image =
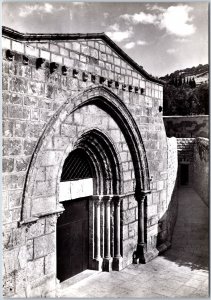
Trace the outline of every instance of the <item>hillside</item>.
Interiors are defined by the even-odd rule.
[[[193,78],[195,81],[196,85],[198,85],[202,83],[206,83],[208,82],[209,74],[209,65],[207,64],[204,65],[200,64],[196,67],[188,68],[181,70],[177,70],[169,75],[169,74],[159,78],[161,79],[168,83],[173,79],[177,78],[179,81],[179,78],[183,79],[181,80],[187,82],[187,80],[189,80]]]
[[[204,65],[198,65],[197,67],[187,68],[182,70],[178,70],[172,73],[159,78],[165,82],[164,86],[163,107],[163,111],[164,115],[192,115],[209,114],[209,86],[208,82],[209,76],[209,65],[208,64]]]

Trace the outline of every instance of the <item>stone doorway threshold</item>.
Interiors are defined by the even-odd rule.
[[[95,276],[102,272],[101,271],[91,270],[88,269],[84,271],[64,281],[59,284],[59,291],[57,291],[57,297],[61,297],[61,296],[65,291],[65,290],[78,283],[82,281]]]

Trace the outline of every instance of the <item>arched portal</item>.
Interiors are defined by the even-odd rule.
[[[127,207],[124,208],[124,222],[134,227],[134,232],[140,227],[141,247],[146,242],[144,225],[145,213],[143,205],[138,207],[135,201],[141,193],[149,191],[149,174],[146,154],[143,142],[137,125],[131,114],[121,99],[103,86],[90,88],[65,102],[54,115],[49,122],[39,140],[31,160],[26,178],[22,201],[21,225],[48,222],[42,219],[53,219],[56,228],[57,218],[65,209],[59,197],[62,171],[66,159],[80,157],[79,152],[86,153],[86,171],[93,176],[93,193],[90,197],[88,212],[89,235],[88,268],[110,270],[112,265],[113,269],[118,271],[121,267],[120,262],[124,253],[124,266],[131,262],[132,254],[136,245],[136,239],[131,240],[127,234],[126,241],[123,246],[123,233],[120,226],[122,218],[121,211],[121,199],[131,199],[132,214],[127,212]],[[71,176],[85,176],[83,171]],[[84,165],[78,160],[78,166]],[[92,116],[90,110],[96,112]],[[52,256],[57,254],[53,252]],[[139,227],[137,225],[139,220]]]
[[[57,278],[62,281],[81,272],[86,269],[90,268],[99,269],[103,263],[99,258],[106,252],[107,259],[104,263],[104,269],[108,269],[110,260],[112,254],[111,245],[115,246],[115,251],[120,251],[120,220],[115,220],[118,231],[112,229],[112,223],[114,223],[114,212],[111,208],[115,206],[115,200],[120,193],[121,187],[121,179],[120,168],[117,155],[111,141],[100,131],[95,129],[82,134],[75,144],[75,148],[69,154],[65,160],[62,170],[60,188],[60,201],[64,207],[64,213],[58,218],[57,225]],[[100,240],[101,231],[103,234],[103,240]],[[94,224],[90,224],[89,220],[94,220]],[[100,209],[101,213],[101,225],[99,214]]]

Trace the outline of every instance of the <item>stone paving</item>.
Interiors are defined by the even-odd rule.
[[[170,249],[147,264],[131,265],[119,272],[99,272],[88,270],[78,276],[86,277],[79,281],[73,278],[61,284],[61,289],[57,297],[110,297],[108,298],[116,297],[125,298],[123,297],[154,298],[184,297],[191,298],[208,298],[209,292],[209,248],[208,208],[192,188],[183,188],[179,190],[179,199],[178,216],[174,231],[171,250]]]

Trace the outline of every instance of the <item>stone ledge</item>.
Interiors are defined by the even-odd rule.
[[[29,218],[19,222],[19,226],[25,225],[35,222],[37,222],[40,218],[51,215],[58,214],[62,213],[64,210],[64,208],[63,207],[59,207],[55,210],[48,211],[41,213],[37,214]]]

